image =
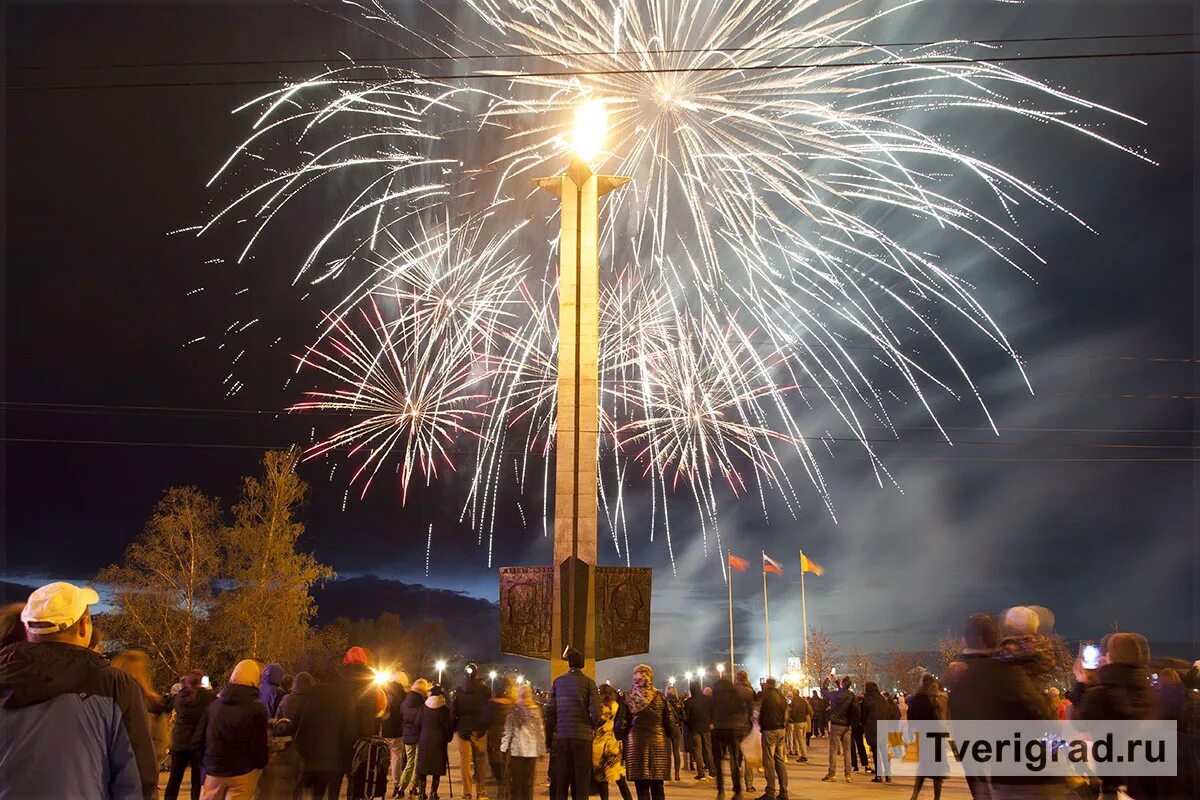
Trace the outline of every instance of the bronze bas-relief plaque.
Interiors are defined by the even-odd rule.
[[[553,578],[552,567],[505,567],[500,569],[500,649],[504,653],[546,660],[551,658],[551,600],[553,593]]]
[[[643,654],[650,651],[650,617],[652,574],[652,568],[636,568],[601,566],[596,569],[596,658],[600,660]]]

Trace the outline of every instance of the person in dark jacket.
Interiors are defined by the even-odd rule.
[[[927,721],[947,719],[945,695],[941,692],[937,677],[927,673],[922,677],[920,689],[909,704],[908,717],[909,721]],[[919,773],[915,779],[911,800],[916,800],[927,777],[932,781],[934,800],[940,800],[945,774],[928,775]]]
[[[789,697],[789,720],[790,750],[789,754],[797,756],[800,763],[808,763],[808,745],[811,734],[813,711],[812,707],[807,698],[801,692],[797,691]]]
[[[593,732],[600,720],[599,696],[595,682],[583,673],[584,655],[574,648],[568,648],[564,655],[570,670],[553,681],[546,705],[547,741],[553,742],[554,778],[551,789],[552,800],[565,800],[569,791],[576,800],[586,800],[591,785]]]
[[[676,732],[670,742],[674,779],[677,783],[681,780],[682,752],[682,736],[684,724],[683,702],[679,696],[678,690],[673,684],[666,689],[665,696],[666,702],[676,724]]]
[[[712,698],[703,694],[699,682],[691,682],[689,689],[689,696],[684,704],[684,716],[691,740],[692,751],[695,762],[698,781],[712,778],[715,774],[712,738]]]
[[[868,758],[865,735],[866,731],[865,714],[861,695],[855,695],[855,712],[851,722],[851,731],[850,735],[852,771],[859,772],[860,766],[864,772],[871,773],[873,769]]]
[[[742,793],[743,761],[740,743],[752,728],[752,718],[755,702],[754,692],[750,686],[740,683],[734,684],[733,680],[722,675],[712,688],[712,701],[714,764],[716,771],[718,800],[725,800],[723,763],[725,756],[729,758],[735,800],[741,800]]]
[[[491,698],[484,711],[481,721],[481,726],[487,733],[487,754],[492,775],[497,783],[497,800],[507,800],[508,793],[507,760],[500,748],[507,718],[515,706],[516,690],[515,678],[511,675],[504,675],[501,680],[500,692]]]
[[[405,765],[399,781],[399,786],[394,789],[393,797],[403,797],[406,792],[416,791],[416,766],[420,727],[420,717],[431,688],[429,682],[424,679],[418,679],[413,684],[401,705],[400,712],[402,720],[402,738],[405,750]]]
[[[303,760],[294,746],[294,738],[295,726],[289,718],[280,716],[271,725],[268,762],[262,773],[253,800],[299,800],[304,770]]]
[[[234,797],[251,797],[268,759],[267,713],[258,696],[261,668],[255,661],[247,659],[238,663],[232,671],[229,682],[207,709],[193,736],[193,749],[200,750],[205,776],[201,800],[220,800],[228,795]]]
[[[852,680],[846,676],[834,691],[829,692],[826,697],[828,705],[826,712],[829,726],[829,748],[828,773],[821,779],[827,782],[835,780],[837,767],[837,758],[840,753],[843,760],[844,779],[848,783],[852,782],[851,773],[851,725],[858,712],[857,698],[851,690]]]
[[[449,764],[448,746],[454,734],[454,730],[441,685],[436,685],[431,688],[429,697],[425,700],[417,724],[418,741],[416,771],[419,788],[419,795],[422,800],[437,800],[441,776],[447,772]],[[425,779],[427,775],[431,777],[430,795],[426,795],[426,786]]]
[[[168,780],[164,793],[164,800],[177,800],[185,771],[191,767],[191,800],[199,800],[202,784],[201,765],[198,751],[192,749],[193,736],[209,705],[215,698],[214,693],[203,685],[203,674],[197,670],[191,670],[182,677],[182,688],[173,699],[174,720],[171,731],[169,746],[171,761]]]
[[[759,800],[786,800],[788,793],[788,777],[786,767],[786,739],[788,720],[788,704],[786,698],[778,689],[774,678],[768,677],[764,683],[760,698],[759,721],[763,766],[766,779],[766,790]],[[778,793],[775,791],[778,780]]]
[[[988,614],[972,614],[964,625],[962,655],[947,669],[948,709],[951,720],[1041,720],[1050,718],[1050,709],[1025,669],[1018,664],[991,658],[1000,640],[999,628]],[[1054,779],[992,776],[984,775],[967,775],[968,787],[976,800],[987,798],[1037,796],[1039,792],[1053,792],[1060,781]]]
[[[292,691],[281,700],[278,714],[291,720],[294,726],[293,745],[303,760],[304,766],[302,786],[308,796],[316,800],[335,800],[339,797],[343,773],[341,758],[341,733],[343,713],[343,702],[336,686],[325,684],[320,686],[309,672],[300,672],[294,678]]]
[[[664,782],[671,777],[672,763],[669,744],[677,734],[678,727],[664,696],[653,684],[653,670],[649,665],[641,664],[634,668],[632,687],[626,698],[630,716],[624,743],[626,778],[634,782],[638,800],[664,800]]]
[[[274,719],[277,714],[279,703],[286,694],[282,687],[282,682],[284,675],[284,669],[282,665],[273,663],[266,666],[263,671],[261,683],[259,690],[259,699],[267,710],[269,719]]]
[[[875,776],[871,781],[877,783],[882,782],[887,768],[888,757],[887,748],[879,745],[878,739],[881,723],[885,725],[889,718],[889,704],[880,691],[876,682],[867,681],[862,699],[860,716],[863,722],[863,731],[872,752]]]
[[[1158,715],[1158,705],[1153,693],[1147,666],[1150,656],[1149,644],[1141,634],[1120,632],[1106,637],[1099,667],[1091,684],[1085,691],[1075,714],[1075,719],[1086,721],[1116,720],[1129,721],[1155,719]],[[1139,776],[1122,777],[1106,776],[1101,779],[1102,797],[1116,796],[1119,786],[1124,783],[1126,793],[1135,800],[1158,797],[1155,780]]]
[[[812,736],[822,737],[825,733],[827,720],[826,713],[828,705],[824,698],[817,689],[813,689],[809,700],[810,706],[813,711],[813,717],[808,739],[810,744]]]
[[[487,733],[482,724],[484,712],[491,697],[490,688],[478,677],[478,668],[473,662],[466,665],[462,683],[454,693],[450,707],[451,724],[458,738],[458,749],[463,796],[467,798],[476,797],[480,800],[486,800]]]
[[[33,591],[20,614],[26,640],[15,640],[0,649],[0,755],[0,800],[24,800],[41,797],[128,800],[157,797],[157,763],[142,689],[131,676],[110,666],[104,658],[88,649],[94,627],[88,608],[100,599],[94,590],[57,581]]]
[[[342,705],[340,765],[343,775],[349,776],[355,747],[358,741],[379,735],[379,720],[387,714],[387,695],[375,682],[375,675],[370,666],[371,654],[365,648],[354,646],[348,649],[334,684]]]

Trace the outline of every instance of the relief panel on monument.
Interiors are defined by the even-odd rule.
[[[644,654],[650,651],[650,612],[652,569],[602,566],[596,569],[596,660]]]
[[[553,576],[551,567],[508,567],[500,569],[500,648],[503,653],[545,660],[549,660],[551,652],[551,600],[553,593]]]

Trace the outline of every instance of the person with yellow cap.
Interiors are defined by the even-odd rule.
[[[137,800],[157,797],[157,766],[142,689],[130,675],[110,666],[104,658],[88,648],[94,628],[88,607],[100,602],[95,590],[59,581],[41,587],[30,595],[19,617],[25,628],[25,641],[14,641],[0,648],[0,778],[0,800],[14,800],[38,797]]]
[[[267,710],[259,698],[259,686],[262,668],[257,662],[247,659],[239,662],[232,671],[229,682],[207,709],[194,735],[193,751],[200,751],[205,774],[201,800],[251,800],[260,776],[268,761]]]

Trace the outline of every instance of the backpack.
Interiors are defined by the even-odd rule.
[[[386,797],[388,776],[390,764],[390,750],[387,743],[381,737],[371,737],[358,740],[355,746],[351,763],[349,787],[347,796],[348,800],[367,800]]]

